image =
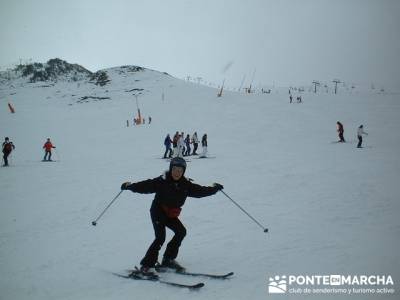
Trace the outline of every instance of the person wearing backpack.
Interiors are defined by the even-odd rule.
[[[50,138],[47,138],[47,140],[43,147],[44,150],[45,148],[45,155],[43,159],[43,161],[52,161],[51,158],[52,153],[51,150],[53,148],[57,148],[51,143]]]
[[[3,166],[9,166],[8,161],[8,157],[15,148],[15,145],[10,141],[8,137],[5,137],[5,141],[3,142],[2,147],[3,156],[4,164]]]

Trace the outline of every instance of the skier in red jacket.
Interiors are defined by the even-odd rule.
[[[51,150],[52,148],[56,148],[51,142],[49,137],[43,147],[44,150],[45,148],[45,155],[43,159],[43,161],[52,161],[51,158],[52,153]]]

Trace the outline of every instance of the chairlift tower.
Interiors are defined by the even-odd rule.
[[[336,79],[332,81],[335,83],[335,94],[337,94],[337,87],[338,83],[341,83],[340,80]]]
[[[313,81],[314,87],[314,93],[316,93],[316,87],[320,85],[319,81],[314,81],[316,80]]]

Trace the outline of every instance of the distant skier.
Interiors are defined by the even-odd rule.
[[[178,131],[177,131],[174,136],[172,141],[173,145],[173,157],[177,157],[178,155],[179,150],[178,147],[179,135]]]
[[[52,143],[50,140],[50,138],[47,138],[47,140],[43,147],[44,150],[45,148],[45,154],[43,160],[44,161],[51,161],[52,151],[51,153],[52,148],[56,148]]]
[[[5,141],[3,142],[2,147],[3,156],[4,164],[3,166],[9,166],[8,161],[8,157],[15,148],[15,145],[10,141],[8,137],[5,137]]]
[[[197,136],[197,132],[194,132],[193,136],[192,137],[193,149],[194,147],[192,155],[198,155],[196,151],[197,151],[198,147],[198,145],[199,141]]]
[[[168,133],[164,141],[164,144],[166,148],[163,158],[167,158],[167,153],[170,159],[172,156],[172,150],[171,145],[173,142],[171,139],[169,134]]]
[[[291,94],[290,93],[289,100],[290,98],[290,103],[294,102],[293,101],[293,98]]]
[[[184,154],[184,156],[190,156],[191,154],[191,146],[190,148],[191,141],[190,136],[188,133],[184,141],[186,146],[186,150]]]
[[[176,156],[181,157],[185,156],[184,155],[185,147],[184,137],[184,134],[183,132],[179,135],[178,142],[178,155]]]
[[[207,149],[208,145],[207,138],[207,134],[204,134],[201,141],[202,145],[202,155],[201,153],[200,158],[204,158],[207,157]]]
[[[179,142],[178,147],[180,147],[179,153],[182,158],[185,154],[186,148],[185,141],[185,137],[184,132],[181,132]]]
[[[339,138],[339,141],[337,142],[345,142],[344,135],[343,137],[344,132],[344,128],[341,122],[337,121],[337,130]]]
[[[178,218],[187,197],[192,197],[199,198],[213,195],[224,188],[221,184],[215,183],[211,186],[203,186],[193,183],[188,179],[184,175],[186,168],[186,161],[180,157],[174,157],[170,163],[169,170],[162,175],[158,177],[134,183],[126,182],[121,185],[121,190],[129,190],[133,192],[144,194],[156,193],[150,209],[150,213],[155,233],[155,238],[140,263],[142,274],[146,276],[154,276],[155,272],[154,268],[158,260],[159,252],[166,239],[166,226],[174,232],[174,236],[167,245],[162,261],[161,266],[181,271],[185,269],[176,260],[181,243],[186,235],[186,229]]]
[[[364,125],[360,125],[358,128],[357,133],[358,141],[357,148],[362,148],[362,141],[363,143],[362,135],[365,134],[363,135],[368,135],[368,133],[364,131],[363,126]]]

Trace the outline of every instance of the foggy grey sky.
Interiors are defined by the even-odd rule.
[[[225,78],[228,86],[239,86],[244,74],[249,82],[255,69],[254,83],[285,85],[310,83],[313,79],[330,81],[336,78],[354,83],[394,85],[400,86],[400,1],[394,0],[237,0],[228,1],[216,0],[115,0],[111,1],[95,0],[0,0],[0,65],[2,70],[13,63],[18,63],[20,59],[44,62],[51,58],[58,57],[72,63],[77,63],[93,71],[109,67],[131,64],[167,72],[176,77],[199,76],[208,81],[219,83]]]

